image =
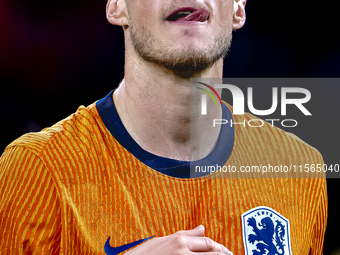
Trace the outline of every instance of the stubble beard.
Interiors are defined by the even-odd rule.
[[[170,49],[159,40],[156,40],[150,31],[146,27],[136,28],[133,24],[129,17],[130,37],[135,50],[140,57],[146,61],[163,67],[169,70],[180,73],[195,72],[201,72],[211,67],[219,60],[227,55],[231,43],[232,37],[231,33],[227,34],[223,28],[220,28],[218,34],[212,42],[208,43],[204,49],[196,49],[190,46],[182,47],[180,51],[175,51]]]

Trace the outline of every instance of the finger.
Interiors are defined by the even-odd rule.
[[[207,237],[192,237],[189,239],[188,246],[189,250],[193,252],[221,252],[224,254],[232,254],[230,250],[228,249],[223,245],[218,243]]]
[[[181,234],[185,235],[190,236],[202,237],[204,235],[205,231],[205,227],[202,225],[199,226],[193,229],[189,230],[182,230],[175,233],[180,234]]]
[[[199,255],[197,254],[202,255],[233,255],[233,253],[231,252],[227,253],[221,252],[198,252],[200,253],[193,252],[188,253],[191,255]]]

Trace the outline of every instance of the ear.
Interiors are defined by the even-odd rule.
[[[246,3],[247,0],[234,0],[234,4],[233,21],[233,30],[236,30],[242,28],[245,23],[246,19],[245,7]]]
[[[106,13],[107,19],[111,24],[121,26],[127,26],[128,24],[127,12],[126,5],[124,0],[108,0],[108,2],[106,8]]]

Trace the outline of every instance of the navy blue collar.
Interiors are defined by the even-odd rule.
[[[103,122],[114,138],[127,150],[143,163],[157,171],[170,176],[178,178],[191,178],[200,177],[209,174],[209,172],[203,172],[204,166],[218,166],[222,167],[226,163],[230,156],[233,147],[234,139],[234,129],[228,125],[222,125],[219,139],[215,148],[208,156],[200,160],[191,162],[166,158],[155,155],[144,150],[138,145],[128,133],[120,119],[112,99],[112,90],[108,95],[96,103],[96,107]],[[231,120],[232,116],[227,106],[223,103],[223,119]],[[198,166],[203,171],[197,172]]]

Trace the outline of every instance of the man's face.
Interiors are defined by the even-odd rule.
[[[143,59],[149,62],[158,64],[168,69],[179,72],[194,71],[202,71],[210,67],[218,60],[225,56],[230,45],[232,36],[233,6],[234,1],[230,0],[126,0],[128,12],[129,29],[127,36],[129,36],[136,51]]]

